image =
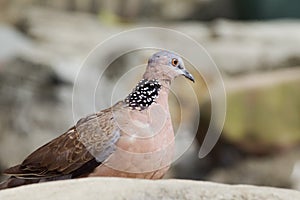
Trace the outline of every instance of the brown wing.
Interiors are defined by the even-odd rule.
[[[118,140],[118,133],[112,133],[116,130],[114,128],[104,129],[100,127],[106,127],[106,123],[113,124],[111,116],[106,112],[102,113],[91,115],[78,121],[77,125],[71,128],[65,133],[39,148],[27,157],[21,164],[3,171],[4,173],[21,178],[49,178],[70,175],[73,177],[78,176],[92,170],[103,161],[97,159],[89,147],[94,145],[98,147],[102,145],[103,152],[98,152],[105,160],[113,151],[112,147],[108,153],[103,151],[107,150],[107,146],[112,145]],[[91,142],[89,144],[85,141]],[[109,119],[109,122],[105,121]]]
[[[67,132],[36,150],[25,159],[22,164],[8,169],[4,171],[4,173],[20,177],[29,178],[37,177],[35,178],[60,176],[69,174],[82,166],[94,158],[77,139],[77,132],[74,127],[67,131]]]

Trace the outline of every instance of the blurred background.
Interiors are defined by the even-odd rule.
[[[262,185],[289,188],[300,190],[300,34],[300,2],[296,0],[191,0],[184,1],[174,0],[51,0],[0,0],[0,171],[23,160],[26,155],[51,139],[61,134],[74,124],[72,108],[72,94],[76,76],[85,57],[96,45],[114,34],[133,28],[147,26],[156,26],[170,28],[184,33],[203,45],[217,65],[223,76],[227,95],[227,116],[221,137],[211,153],[203,159],[198,159],[198,151],[205,135],[210,118],[210,100],[205,83],[200,76],[196,77],[197,83],[193,85],[201,112],[200,122],[193,118],[193,113],[183,115],[184,123],[193,123],[199,125],[196,137],[189,149],[174,164],[167,177],[213,181],[225,183]],[[111,91],[116,81],[132,66],[146,64],[146,60],[150,53],[142,52],[140,56],[128,54],[118,58],[105,70],[102,87],[97,95],[96,109],[100,110],[110,105],[109,99],[103,97],[107,91]],[[105,54],[83,74],[81,88],[90,88],[92,80],[96,80],[101,70],[105,65],[105,61],[115,57],[123,46],[130,45],[136,38],[131,41],[107,48]],[[89,98],[83,92],[78,94],[84,99],[77,106],[82,117],[90,112]],[[182,107],[188,109],[191,96],[186,90],[182,90],[182,80],[173,86],[174,91],[178,91],[178,96],[184,96],[186,100]],[[180,119],[175,96],[171,96],[170,101],[175,130]],[[131,91],[139,77],[135,74],[122,89],[125,94]],[[185,137],[181,135],[182,140],[193,137],[187,128]],[[214,76],[208,78],[213,85]],[[191,50],[186,45],[185,50]],[[161,38],[162,42],[167,38]]]

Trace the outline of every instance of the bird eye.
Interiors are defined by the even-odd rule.
[[[177,66],[178,62],[179,61],[175,58],[173,58],[172,60],[172,64],[175,68]]]

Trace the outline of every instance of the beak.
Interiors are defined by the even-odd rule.
[[[184,73],[181,75],[185,76],[185,77],[193,82],[195,82],[194,77],[193,78],[192,74],[189,73],[186,69],[182,69],[182,73]]]

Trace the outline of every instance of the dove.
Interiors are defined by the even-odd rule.
[[[168,103],[168,96],[171,84],[174,79],[179,76],[183,76],[194,82],[194,78],[185,68],[182,58],[176,54],[165,50],[153,54],[149,59],[147,66],[142,78],[137,84],[135,88],[122,100],[116,103],[111,107],[90,115],[81,119],[72,127],[64,133],[36,150],[32,153],[20,164],[7,169],[3,172],[10,177],[0,184],[0,189],[15,187],[30,184],[50,181],[88,177],[119,177],[130,178],[159,179],[163,177],[168,170],[172,162],[174,153],[174,144],[175,138]]]

